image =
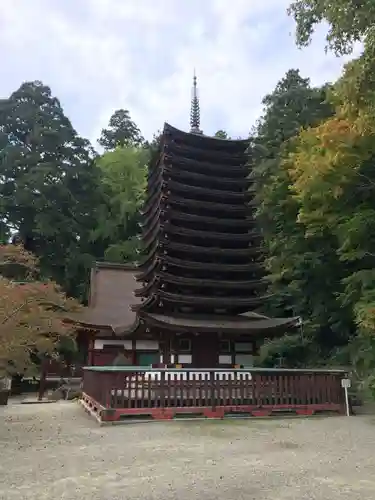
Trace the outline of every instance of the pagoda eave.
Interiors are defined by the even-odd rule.
[[[206,175],[210,171],[217,173],[217,168],[215,168],[216,164],[211,162],[199,160],[191,158],[184,158],[178,155],[171,154],[167,153],[163,159],[165,166],[173,165],[173,168],[176,168],[176,172],[179,170],[183,172],[194,172],[198,174]],[[246,180],[248,176],[249,172],[245,165],[238,167],[231,165],[229,170],[231,175],[228,177],[228,165],[220,174],[220,178],[222,178],[230,180],[235,178],[239,180]]]
[[[186,295],[176,294],[159,290],[158,292],[158,296],[161,300],[184,305],[194,305],[218,307],[223,307],[229,305],[228,297],[222,297],[195,295]],[[250,307],[260,304],[271,296],[269,295],[262,295],[264,296],[248,297],[231,297],[230,302],[230,307],[233,308],[249,306]]]
[[[146,217],[149,212],[151,212],[155,205],[158,205],[160,201],[162,188],[162,181],[158,189],[156,189],[154,193],[152,193],[148,199],[147,199],[143,209],[141,210],[140,211],[141,216]]]
[[[139,224],[141,228],[148,228],[146,227],[155,223],[155,219],[159,218],[161,214],[160,203],[157,203],[148,213],[146,217],[144,217],[143,221],[141,220]]]
[[[247,214],[248,210],[247,206],[250,206],[250,204],[246,205],[244,204],[240,205],[225,203],[221,203],[208,201],[204,201],[198,200],[191,198],[184,198],[177,196],[173,195],[169,197],[168,202],[171,206],[175,206],[187,208],[199,209],[206,209],[210,211],[217,212],[233,214]],[[223,192],[223,197],[225,196],[225,192]]]
[[[169,154],[178,155],[176,156],[194,160],[200,159],[197,163],[199,166],[202,162],[212,165],[212,160],[216,161],[214,171],[225,174],[229,165],[235,174],[238,173],[248,172],[248,168],[243,161],[243,152],[236,153],[234,154],[223,151],[212,151],[207,152],[199,148],[192,146],[187,146],[183,144],[174,142],[171,142],[165,146],[165,151]]]
[[[264,278],[259,279],[242,281],[240,280],[235,281],[223,280],[214,280],[194,278],[189,277],[177,276],[162,271],[158,271],[158,278],[163,281],[169,284],[180,284],[197,287],[203,287],[201,286],[209,287],[213,287],[216,289],[220,288],[237,289],[243,289],[260,288],[267,284],[268,280]]]
[[[151,225],[150,224],[147,228],[143,228],[142,235],[142,239],[144,243],[144,248],[146,248],[149,246],[149,242],[153,239],[156,238],[159,233],[160,227],[161,227],[159,218],[156,218]]]
[[[146,312],[155,305],[156,305],[158,301],[158,297],[154,295],[150,295],[147,299],[142,301],[141,303],[134,305],[130,307],[132,312],[134,312],[138,314],[142,311]]]
[[[139,283],[147,283],[147,284],[153,280],[155,275],[162,277],[163,273],[160,269],[164,267],[161,260],[157,259],[150,266],[137,276],[136,281]],[[258,279],[254,278],[254,282],[260,283],[258,284],[254,285],[257,289],[266,283],[267,278],[263,278],[264,271],[262,267],[259,266],[255,267],[253,266],[250,270],[253,274],[258,275]],[[206,266],[194,267],[183,265],[178,265],[178,267],[184,269],[200,271],[204,271],[208,270]],[[247,289],[247,286],[241,286],[241,282],[239,282],[239,288]],[[189,285],[191,281],[184,281],[183,284]],[[196,278],[186,278],[186,280],[194,280],[199,280]],[[194,281],[192,281],[192,286],[197,286]],[[238,272],[243,273],[242,268]],[[178,278],[181,279],[181,285],[184,278]],[[231,289],[233,287],[228,286],[227,289]],[[211,286],[212,281],[209,281],[210,285]]]
[[[164,224],[164,231],[171,234],[176,235],[180,235],[195,238],[202,238],[206,239],[209,238],[213,240],[228,241],[232,242],[237,241],[248,242],[258,238],[260,240],[262,236],[259,231],[254,231],[243,233],[233,233],[221,232],[209,231],[197,230],[180,226],[175,225],[171,223]]]
[[[146,297],[151,293],[158,294],[158,286],[160,282],[167,284],[188,286],[194,288],[198,288],[207,287],[216,290],[248,290],[261,289],[265,287],[266,281],[261,279],[260,280],[244,281],[245,282],[237,281],[212,280],[193,278],[176,277],[167,273],[159,272],[153,275],[151,280],[148,283],[134,291],[134,295],[137,297]],[[234,302],[236,302],[236,298],[234,298]]]
[[[144,273],[147,269],[152,268],[155,261],[159,259],[157,252],[158,245],[156,245],[149,254],[146,255],[144,259],[138,262],[137,269],[139,270],[139,274],[138,274],[136,279],[138,280],[139,275]]]
[[[226,264],[210,262],[211,263],[203,262],[188,261],[164,255],[157,257],[160,259],[161,265],[165,264],[183,268],[186,269],[202,269],[212,271],[230,271],[234,272],[255,271],[263,269],[262,264],[257,262],[252,262],[245,264]]]
[[[162,328],[168,330],[179,333],[192,332],[206,333],[213,332],[218,332],[231,335],[246,334],[271,338],[293,328],[297,328],[301,322],[300,317],[287,318],[275,318],[249,319],[241,315],[233,317],[229,316],[207,315],[206,317],[194,318],[188,315],[184,316],[172,316],[157,314],[145,313],[141,313],[143,321],[150,327]]]
[[[220,151],[222,150],[226,152],[237,153],[241,154],[248,147],[250,143],[249,139],[244,139],[230,140],[206,136],[207,135],[194,134],[180,130],[165,122],[164,129],[164,133],[168,136],[172,136],[174,141],[180,141],[187,145],[196,146],[204,145],[204,148],[208,146],[213,149]]]
[[[223,227],[232,226],[235,221],[237,227],[241,227],[248,228],[257,226],[257,222],[251,218],[241,219],[225,218],[212,216],[208,216],[185,213],[179,211],[171,210],[168,217],[168,221],[176,219],[176,220],[192,222],[198,222],[203,223],[209,226],[219,226]]]
[[[242,178],[218,178],[207,175],[200,173],[194,172],[187,170],[177,170],[170,165],[166,164],[165,167],[165,171],[171,179],[185,179],[189,181],[195,181],[201,185],[210,185],[217,184],[223,186],[229,186],[246,187],[250,185],[252,181],[246,177]]]
[[[222,200],[223,198],[235,200],[242,202],[252,197],[254,195],[248,190],[239,192],[237,191],[225,190],[221,190],[208,187],[188,185],[175,181],[171,180],[166,182],[166,186],[171,192],[176,193],[187,193],[191,196],[192,194],[196,195],[200,195],[213,197],[217,197]]]
[[[160,259],[156,259],[150,262],[148,267],[143,267],[142,269],[142,264],[138,264],[139,273],[136,277],[136,281],[138,282],[142,282],[148,279],[149,275],[150,276],[159,269],[160,265]]]
[[[143,297],[148,295],[153,289],[157,283],[158,283],[159,279],[157,275],[153,275],[152,279],[145,285],[135,290],[134,293],[135,297]]]
[[[247,255],[250,259],[253,256],[261,254],[264,251],[258,247],[250,247],[237,249],[235,248],[206,247],[203,246],[191,245],[180,243],[176,243],[172,241],[163,239],[162,242],[163,244],[163,248],[172,250],[176,251],[180,251],[184,252],[188,254],[206,254],[228,256],[241,256],[246,257]]]

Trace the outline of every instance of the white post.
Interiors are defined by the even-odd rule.
[[[341,385],[344,390],[345,397],[346,415],[346,416],[350,416],[349,397],[348,392],[348,388],[352,387],[351,386],[351,382],[350,379],[346,378],[341,380]]]
[[[349,399],[348,395],[348,391],[347,387],[344,388],[345,394],[346,411],[347,416],[350,416]]]

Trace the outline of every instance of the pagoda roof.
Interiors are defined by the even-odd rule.
[[[189,159],[194,160],[198,158],[200,162],[206,162],[211,165],[214,159],[217,168],[216,171],[224,171],[228,169],[228,167],[232,168],[240,173],[245,170],[243,163],[244,151],[236,153],[221,151],[217,151],[207,150],[190,146],[187,146],[183,144],[170,141],[169,143],[163,145],[163,153],[175,155]],[[154,167],[157,163],[157,156],[152,164]]]
[[[173,266],[188,269],[204,269],[210,271],[224,271],[239,272],[263,270],[262,264],[258,262],[252,262],[245,264],[227,264],[211,262],[203,262],[189,261],[164,255],[153,259],[147,259],[140,264],[140,268],[142,265],[142,272],[137,277],[137,281],[141,281],[144,279],[159,266],[161,262],[165,262]],[[146,264],[150,264],[147,267]]]
[[[179,220],[193,222],[205,223],[211,226],[233,226],[234,221],[237,227],[241,226],[247,228],[251,226],[256,226],[258,222],[253,218],[241,218],[241,219],[217,216],[213,214],[209,216],[193,214],[171,209],[168,212],[168,220]],[[139,223],[140,227],[145,228],[147,232],[149,228],[155,224],[157,219],[161,218],[163,210],[160,209],[160,204],[158,204],[148,213],[144,220]]]
[[[164,231],[168,232],[169,235],[176,235],[198,239],[207,241],[209,235],[210,241],[223,242],[228,246],[220,247],[220,253],[224,253],[227,249],[230,256],[233,242],[248,243],[255,240],[260,241],[261,235],[258,231],[254,230],[250,232],[242,233],[227,233],[198,230],[182,227],[181,227],[168,223],[164,225]],[[155,245],[155,240],[159,238],[159,241],[164,243],[166,247],[178,249],[177,247],[173,247],[173,243],[169,240],[167,240],[162,235],[163,232],[159,221],[157,219],[147,230],[143,232],[143,250],[146,252],[150,252],[150,250],[156,250]],[[246,248],[242,248],[238,253],[238,250],[234,249],[236,254],[240,253],[246,256],[247,255],[251,256],[254,253],[252,248],[249,246]],[[213,248],[211,247],[198,246],[202,249],[202,253],[206,252],[205,248]]]
[[[249,257],[256,255],[262,252],[262,248],[258,247],[236,248],[225,248],[210,246],[201,246],[189,244],[181,243],[177,243],[173,241],[162,239],[164,246],[169,249],[181,251],[190,254],[199,254],[197,255],[208,254],[214,255],[237,256]]]
[[[149,251],[143,260],[138,263],[138,267],[143,270],[148,268],[151,263],[156,259],[175,265],[188,268],[198,268],[205,267],[211,270],[249,270],[255,264],[259,264],[255,260],[262,255],[262,251],[260,247],[249,247],[244,249],[240,249],[213,247],[207,247],[177,243],[163,241],[165,247],[175,250],[182,251],[186,253],[198,255],[203,254],[210,254],[230,256],[235,257],[235,256],[252,257],[252,261],[249,263],[230,264],[221,262],[211,262],[191,260],[186,261],[185,258],[173,257],[163,252],[159,252],[160,248],[158,239],[155,239],[154,243],[149,246]]]
[[[250,143],[249,139],[238,139],[234,140],[230,139],[226,139],[198,134],[182,131],[165,122],[163,132],[164,134],[169,135],[174,139],[188,145],[195,147],[200,147],[203,149],[209,148],[214,150],[231,152],[244,151],[246,150]]]
[[[272,318],[252,312],[245,313],[234,316],[212,315],[175,315],[151,314],[140,308],[141,301],[135,295],[137,269],[134,265],[120,264],[105,262],[97,262],[92,270],[91,276],[89,305],[84,312],[71,317],[70,321],[74,323],[79,327],[96,330],[108,330],[117,335],[128,335],[136,333],[138,329],[143,328],[142,323],[151,326],[157,326],[177,332],[191,331],[233,333],[245,333],[269,337],[281,334],[287,330],[300,324],[300,318]]]
[[[253,181],[247,177],[223,177],[207,175],[207,173],[198,172],[194,172],[190,170],[186,170],[180,169],[175,168],[175,164],[172,165],[167,165],[164,167],[165,171],[169,174],[172,179],[184,179],[192,181],[196,181],[198,185],[212,185],[217,184],[222,187],[224,184],[229,185],[241,187],[250,185]]]
[[[149,324],[180,332],[196,331],[203,332],[218,332],[230,334],[246,333],[254,335],[258,334],[267,337],[281,334],[291,328],[301,325],[301,317],[283,318],[271,318],[264,316],[255,314],[247,313],[234,316],[212,315],[205,315],[192,317],[187,315],[182,315],[174,316],[157,314],[143,313],[141,318]]]
[[[174,211],[170,211],[170,220],[175,220],[173,219],[196,222],[194,221],[200,222],[204,221],[206,223],[210,225],[219,225],[223,226],[227,225],[232,226],[235,220],[236,226],[247,227],[250,225],[256,226],[256,221],[253,219],[239,219],[216,217],[212,215],[210,216],[205,216]]]
[[[179,276],[172,275],[161,271],[158,274],[159,277],[171,283],[182,284],[189,284],[189,286],[202,286],[203,283],[206,286],[216,286],[226,288],[230,288],[245,289],[249,287],[259,287],[263,286],[268,283],[268,279],[262,277],[262,278],[250,280],[212,280],[200,278],[195,278]]]
[[[160,189],[158,189],[150,195],[143,207],[140,211],[140,214],[145,220],[148,219],[149,214],[151,214],[155,213],[155,206],[159,207],[162,194]]]
[[[230,301],[230,305],[234,307],[250,307],[263,301],[272,295],[267,295],[247,297],[237,297],[232,296],[229,300],[227,296],[208,296],[195,294],[193,295],[189,295],[167,292],[163,290],[159,290],[157,293],[160,299],[163,299],[169,302],[173,302],[181,304],[188,304],[195,305],[200,304],[211,305],[217,307],[228,306],[228,301]],[[143,303],[139,306],[137,305],[134,307],[142,307]]]
[[[213,189],[201,186],[189,185],[176,181],[166,181],[167,188],[176,191],[181,191],[189,193],[206,195],[212,196],[216,196],[224,198],[230,198],[242,201],[254,195],[253,193],[247,190],[243,192],[234,191],[228,190],[217,189]]]
[[[176,142],[169,141],[168,143],[163,144],[161,154],[164,154],[186,158],[188,160],[198,160],[198,162],[203,164],[207,162],[207,168],[212,167],[214,161],[217,168],[214,171],[225,172],[229,167],[240,174],[245,170],[245,166],[243,165],[244,151],[241,151],[237,153],[233,153],[224,151],[215,151],[191,147],[183,144],[176,144]],[[154,168],[157,164],[158,158],[155,158],[151,168]]]
[[[109,330],[118,335],[132,327],[137,323],[136,313],[132,310],[132,306],[139,304],[139,299],[133,294],[136,287],[135,276],[137,272],[135,265],[119,264],[104,262],[97,262],[93,268],[91,274],[89,306],[82,312],[72,316],[70,321],[81,327],[96,330]]]
[[[151,197],[154,193],[158,191],[163,180],[163,170],[161,167],[156,173],[156,174],[149,178],[148,181],[148,196]]]
[[[203,201],[190,198],[172,195],[168,197],[167,203],[171,205],[186,207],[191,208],[198,208],[221,212],[226,211],[233,213],[247,214],[251,205],[251,202],[247,205],[243,204],[231,204],[224,202]],[[223,198],[225,198],[225,191],[223,194]]]
[[[262,277],[250,280],[227,280],[215,279],[197,278],[181,276],[178,276],[159,270],[145,287],[137,289],[134,293],[138,296],[145,296],[160,279],[168,283],[187,285],[190,287],[202,287],[203,285],[207,287],[213,287],[223,289],[236,289],[234,290],[261,288],[267,284],[269,280]]]
[[[238,233],[218,232],[210,231],[209,234],[210,239],[215,240],[228,241],[226,240],[235,241],[241,241],[246,242],[252,240],[261,238],[261,233],[257,230],[253,230],[245,233]],[[165,224],[165,228],[170,234],[186,235],[201,238],[207,238],[207,231],[193,229],[175,225],[171,223]],[[155,228],[155,225],[152,227]]]
[[[241,179],[247,178],[249,173],[249,168],[246,163],[246,157],[243,155],[241,164],[235,165],[225,165],[222,169],[217,169],[216,161],[204,161],[191,158],[182,157],[176,154],[165,154],[163,157],[163,164],[167,166],[170,165],[179,170],[188,171],[206,171],[211,177],[219,175],[221,179],[226,179],[235,177]]]

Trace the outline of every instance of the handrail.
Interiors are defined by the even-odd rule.
[[[349,370],[345,369],[326,369],[320,368],[316,369],[312,368],[299,369],[295,368],[262,368],[256,367],[234,368],[223,368],[219,367],[215,368],[162,368],[139,366],[87,366],[83,367],[83,371],[106,372],[175,372],[173,373],[182,372],[243,372],[266,373],[299,373],[303,374],[312,373],[348,374]]]
[[[102,367],[86,367],[84,371],[82,396],[86,410],[95,411],[99,421],[118,421],[142,415],[154,419],[170,419],[176,416],[191,413],[209,418],[221,418],[232,413],[247,414],[253,416],[269,416],[274,413],[283,412],[293,412],[299,415],[311,415],[325,411],[343,414],[348,411],[342,381],[348,377],[346,369],[302,369],[252,368],[174,368],[122,367],[104,366]]]

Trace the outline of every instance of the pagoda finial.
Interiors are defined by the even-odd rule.
[[[196,74],[194,69],[193,81],[192,94],[191,102],[190,123],[191,128],[190,131],[191,133],[202,134],[202,132],[200,129],[200,107],[197,86],[197,79]]]

